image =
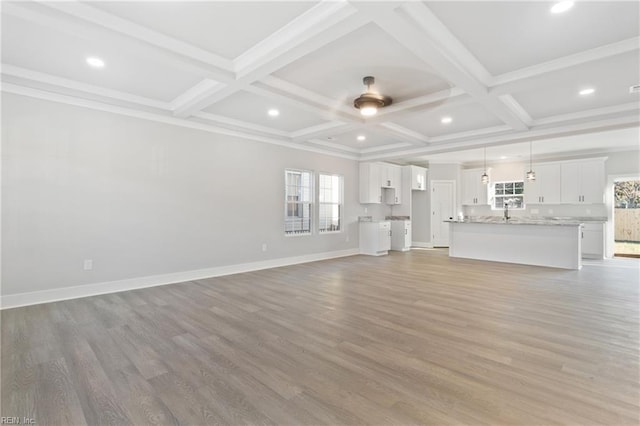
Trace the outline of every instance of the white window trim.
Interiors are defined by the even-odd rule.
[[[315,234],[316,225],[314,223],[314,215],[317,215],[316,209],[317,210],[316,204],[317,197],[315,189],[316,183],[316,173],[312,170],[293,168],[284,168],[284,192],[283,196],[284,200],[284,219],[286,222],[288,210],[288,203],[286,199],[287,195],[287,172],[293,172],[308,173],[311,175],[310,184],[311,198],[310,205],[310,211],[312,215],[310,218],[309,232],[293,233],[288,233],[284,229],[284,236],[288,238],[291,237],[308,237]]]
[[[495,185],[498,184],[512,183],[521,182],[523,183],[523,190],[522,194],[505,194],[506,197],[508,195],[516,197],[522,197],[522,207],[509,207],[509,210],[526,210],[525,197],[525,186],[523,180],[508,180],[506,181],[501,181],[491,182],[491,195],[490,202],[491,210],[496,211],[505,209],[502,207],[495,207],[495,198],[498,196],[495,192]]]
[[[317,173],[317,189],[318,187],[317,196],[317,224],[316,228],[319,235],[338,234],[344,232],[345,225],[344,220],[344,176],[338,173],[324,172],[321,171]],[[319,199],[320,195],[320,175],[333,176],[339,177],[340,185],[340,200],[339,205],[341,206],[340,211],[340,229],[335,231],[320,231],[320,203]],[[325,203],[328,204],[335,204],[333,203]]]

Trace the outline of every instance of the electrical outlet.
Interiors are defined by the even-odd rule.
[[[83,268],[85,271],[92,270],[93,268],[93,263],[92,259],[85,259],[83,263]]]
[[[267,251],[267,245],[268,244],[264,243],[262,245],[262,251],[265,252]]]

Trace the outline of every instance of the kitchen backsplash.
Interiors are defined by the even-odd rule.
[[[597,205],[572,205],[558,204],[556,205],[547,204],[528,206],[523,210],[509,209],[510,216],[517,217],[525,216],[528,217],[534,217],[538,216],[543,217],[607,217],[607,212],[605,204]],[[493,210],[488,206],[463,206],[462,209],[464,216],[499,216],[503,215],[503,210]]]

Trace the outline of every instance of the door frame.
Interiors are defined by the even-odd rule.
[[[614,221],[615,201],[614,186],[617,181],[636,180],[640,179],[639,173],[611,174],[607,175],[607,179],[605,193],[605,202],[607,213],[607,220],[605,230],[605,258],[613,258],[615,253],[615,225]]]
[[[450,183],[452,186],[452,201],[454,220],[457,207],[456,180],[431,180],[429,183],[429,189],[430,193],[429,198],[430,202],[429,206],[430,220],[430,232],[432,236],[430,239],[430,243],[431,247],[434,247],[433,234],[434,236],[434,217],[433,213],[434,199],[434,184]]]

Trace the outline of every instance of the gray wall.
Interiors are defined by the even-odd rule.
[[[222,266],[248,262],[357,248],[358,244],[357,216],[363,213],[358,201],[358,163],[354,161],[235,138],[15,95],[3,94],[2,117],[2,294],[12,294]],[[284,168],[297,168],[336,173],[344,175],[346,232],[337,234],[287,237],[283,234]],[[93,271],[83,271],[83,259],[93,259]],[[262,251],[262,243],[267,243],[267,252]]]

